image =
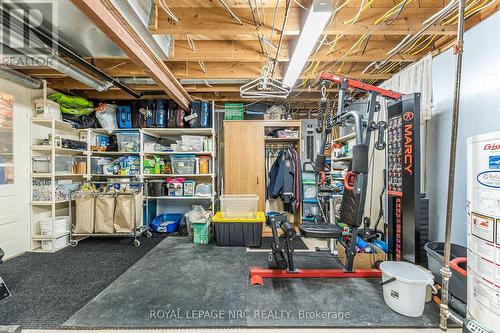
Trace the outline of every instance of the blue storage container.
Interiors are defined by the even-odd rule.
[[[183,218],[183,214],[161,214],[156,217],[151,223],[151,227],[154,232],[161,233],[172,233],[177,231]]]
[[[156,127],[163,128],[167,127],[167,117],[168,119],[167,110],[167,105],[168,107],[167,101],[163,100],[157,100],[156,103],[156,108],[155,121]]]
[[[189,121],[190,127],[193,128],[211,128],[211,103],[204,101],[196,101],[191,103],[191,115],[197,115]]]
[[[156,111],[156,105],[154,100],[148,100],[146,104],[145,115],[144,113],[146,127],[155,127],[156,125],[156,119],[155,115]]]
[[[205,128],[210,128],[211,126],[211,106],[210,102],[202,101],[200,107],[200,114],[199,119],[200,117],[200,127]]]
[[[129,105],[120,105],[122,106],[117,106],[117,112],[118,124],[119,128],[132,128],[132,113],[131,106]]]

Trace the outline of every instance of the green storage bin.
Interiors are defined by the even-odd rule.
[[[244,103],[225,103],[224,121],[225,120],[244,120]]]
[[[210,223],[192,223],[193,233],[193,242],[196,244],[208,244],[212,236],[210,225]]]

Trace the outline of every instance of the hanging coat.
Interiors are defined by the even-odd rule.
[[[288,150],[282,150],[273,164],[269,173],[269,183],[267,189],[267,196],[274,199],[281,198],[283,202],[285,210],[295,214],[297,210],[296,207],[296,164],[293,154]]]

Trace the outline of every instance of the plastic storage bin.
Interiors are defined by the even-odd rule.
[[[118,151],[123,152],[138,152],[139,150],[140,135],[138,131],[116,131],[117,142],[118,144]]]
[[[119,128],[132,128],[132,115],[131,106],[129,105],[119,105],[121,106],[117,106],[117,114],[118,124]]]
[[[68,235],[57,238],[55,241],[49,240],[42,240],[41,242],[41,246],[42,250],[47,251],[52,251],[60,249],[65,247],[69,245],[69,235]]]
[[[306,218],[313,218],[320,217],[321,215],[321,211],[319,205],[316,200],[307,201],[305,200],[304,199],[303,204],[302,216]]]
[[[41,235],[58,235],[66,233],[70,231],[70,227],[69,216],[58,216],[54,218],[50,217],[46,218],[42,218],[39,220],[40,232]]]
[[[246,195],[224,195],[220,196],[221,217],[225,219],[229,218],[248,219],[253,219],[257,218],[257,208],[259,199],[259,195],[250,194]]]
[[[56,161],[55,166],[55,173],[64,174],[69,174],[73,173],[74,158],[71,156],[56,156],[55,161]],[[51,156],[32,156],[33,170],[34,173],[51,173]]]
[[[212,236],[211,228],[211,224],[210,222],[206,223],[199,223],[191,222],[191,224],[193,231],[193,242],[196,244],[208,244]]]
[[[222,218],[222,212],[219,212],[211,219],[214,226],[216,244],[219,246],[234,246],[257,247],[261,246],[262,238],[262,229],[266,219],[264,212],[257,212],[255,218]]]
[[[205,136],[182,135],[181,137],[182,147],[184,151],[191,151],[198,152],[203,151],[203,143],[206,138]]]
[[[151,223],[151,227],[154,232],[161,233],[172,233],[177,231],[182,220],[184,214],[161,214],[154,218]]]
[[[171,158],[172,166],[172,170],[174,174],[194,174],[195,170],[195,155],[172,155]]]
[[[450,266],[453,272],[449,282],[449,289],[450,293],[464,303],[467,303],[467,277],[459,273],[467,272],[467,249],[461,245],[455,244],[451,244],[450,262],[459,261],[457,265],[459,267],[459,271],[456,270],[456,266],[452,264]],[[427,254],[428,262],[428,268],[432,273],[436,282],[441,285],[442,281],[440,270],[442,265],[444,252],[444,242],[430,242],[425,244],[424,248]]]

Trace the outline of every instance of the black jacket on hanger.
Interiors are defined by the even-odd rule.
[[[267,189],[267,196],[272,199],[281,198],[284,204],[284,209],[289,212],[296,214],[298,210],[297,199],[297,191],[298,187],[297,180],[297,162],[300,163],[296,158],[298,156],[288,149],[284,149],[280,151],[276,160],[273,164],[269,172],[269,183]]]

